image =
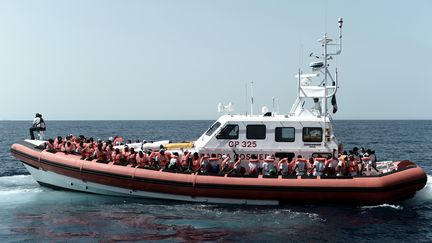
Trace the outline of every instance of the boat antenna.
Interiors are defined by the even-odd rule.
[[[253,107],[254,103],[253,92],[253,80],[250,84],[251,90],[251,109],[250,114],[252,117],[253,113]]]
[[[248,113],[247,110],[248,96],[248,94],[247,81],[246,83],[245,81],[245,101],[246,109],[245,107],[246,111],[245,110],[246,117]]]

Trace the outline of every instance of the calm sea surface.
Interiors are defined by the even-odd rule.
[[[77,241],[82,242],[143,241],[152,241],[161,240],[169,242],[202,241],[320,241],[342,242],[359,241],[394,242],[405,241],[409,242],[432,241],[432,188],[430,183],[412,199],[393,205],[363,206],[319,205],[288,205],[273,207],[227,206],[140,199],[132,199],[53,190],[39,186],[26,171],[22,164],[10,156],[10,145],[14,142],[29,137],[28,130],[31,122],[0,121],[0,242],[36,241],[47,242]],[[335,121],[335,132],[347,149],[356,146],[375,149],[379,160],[411,159],[424,168],[428,175],[432,174],[432,121]],[[195,139],[210,126],[213,121],[47,121],[48,130],[47,135],[53,137],[58,135],[79,134],[105,139],[118,134],[128,139],[162,140],[167,139],[175,141]],[[428,180],[432,182],[432,177],[428,176]]]

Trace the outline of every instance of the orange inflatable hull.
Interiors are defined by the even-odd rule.
[[[337,203],[376,204],[389,203],[406,199],[413,196],[416,192],[424,187],[427,181],[427,177],[423,169],[412,162],[407,160],[398,162],[398,170],[377,176],[341,177],[304,177],[288,176],[266,177],[261,176],[252,177],[211,176],[205,175],[167,172],[159,170],[145,169],[106,164],[90,161],[80,160],[78,156],[61,153],[52,153],[31,147],[27,142],[13,144],[11,150],[14,157],[36,170],[47,171],[67,177],[117,188],[127,189],[132,192],[140,191],[201,198],[210,198],[278,201],[280,203]]]

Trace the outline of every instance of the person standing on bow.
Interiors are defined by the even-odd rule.
[[[46,126],[41,114],[37,113],[36,112],[35,119],[33,121],[32,127],[29,129],[31,140],[35,140],[34,133],[34,131],[36,131],[40,133],[41,131],[45,131],[46,130]]]

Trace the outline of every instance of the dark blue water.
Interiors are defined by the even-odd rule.
[[[319,205],[287,205],[275,207],[226,206],[139,199],[132,199],[53,190],[39,186],[26,171],[20,163],[11,157],[9,150],[11,143],[27,137],[29,122],[0,121],[0,242],[31,241],[51,242],[70,241],[88,242],[135,241],[152,241],[161,240],[170,242],[199,241],[328,241],[336,242],[357,241],[410,241],[432,241],[432,191],[430,183],[412,199],[393,205],[363,206]],[[335,127],[338,138],[344,143],[345,147],[362,146],[376,150],[378,158],[382,160],[410,159],[422,166],[428,174],[432,176],[432,121],[336,121]],[[48,136],[65,135],[70,133],[91,136],[105,139],[110,136],[121,135],[128,139],[169,140],[188,140],[197,138],[214,121],[48,121]]]

